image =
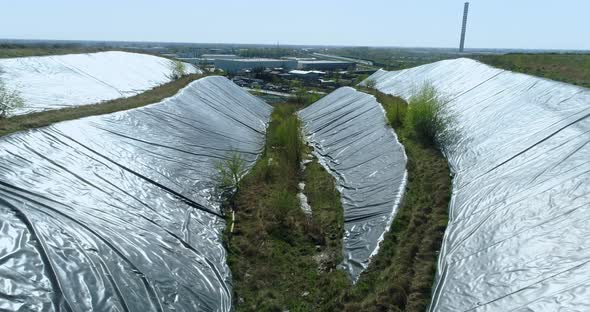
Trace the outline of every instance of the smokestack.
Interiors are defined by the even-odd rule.
[[[469,2],[465,2],[464,7],[463,19],[462,24],[461,36],[460,43],[460,47],[459,52],[464,52],[464,46],[466,30],[467,21],[469,6]]]

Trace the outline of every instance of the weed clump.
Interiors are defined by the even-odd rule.
[[[445,108],[445,100],[431,83],[426,83],[410,98],[408,107],[405,116],[404,125],[409,133],[416,136],[416,138],[424,144],[438,148],[442,150],[454,143],[457,138],[457,134],[454,127],[456,123],[454,115],[450,114]]]
[[[375,89],[376,83],[377,82],[373,79],[367,79],[364,83],[367,88],[371,89]]]

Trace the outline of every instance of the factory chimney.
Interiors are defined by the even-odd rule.
[[[460,43],[460,47],[459,52],[464,52],[464,46],[466,30],[467,21],[469,6],[469,2],[465,2],[464,6],[464,10],[462,24],[461,36]]]

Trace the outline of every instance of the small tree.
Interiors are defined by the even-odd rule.
[[[365,86],[370,89],[375,89],[376,83],[377,82],[373,79],[369,79],[365,82]]]
[[[175,60],[170,62],[170,68],[171,72],[170,77],[172,80],[176,80],[180,78],[185,75],[186,75],[186,65],[182,62],[178,60]]]
[[[214,178],[216,185],[216,193],[223,202],[222,207],[231,210],[231,220],[230,233],[234,233],[235,215],[235,196],[239,190],[241,179],[246,174],[246,164],[238,152],[232,152],[230,156],[222,161],[216,163],[215,166],[217,172]]]
[[[0,80],[0,119],[6,118],[8,115],[16,109],[24,106],[24,101],[21,96],[21,93],[15,89],[10,91],[2,80]]]
[[[232,152],[227,158],[222,161],[220,161],[215,164],[216,174],[214,179],[219,195],[227,199],[231,205],[233,201],[233,194],[239,191],[241,178],[246,172],[246,164],[244,160],[238,152]]]

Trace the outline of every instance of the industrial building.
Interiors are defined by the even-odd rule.
[[[312,70],[310,69],[331,71],[340,70],[346,70],[350,68],[354,68],[357,64],[353,62],[342,61],[320,60],[315,60],[313,61],[298,61],[298,69],[305,70]]]
[[[295,60],[298,61],[308,61],[317,60],[317,58],[313,57],[291,57],[287,56],[285,57],[281,57],[281,59]]]
[[[326,74],[325,72],[314,70],[310,71],[298,70],[291,70],[293,71],[289,71],[289,74],[294,77],[310,80],[313,79],[318,79],[322,76]]]
[[[223,70],[229,72],[238,72],[243,70],[259,68],[282,68],[286,70],[289,70],[297,68],[298,62],[294,60],[275,59],[263,58],[244,58],[242,59],[215,59],[214,61],[215,67]]]
[[[211,60],[220,59],[235,59],[240,58],[240,57],[234,54],[203,54],[199,57],[206,59],[213,59]]]
[[[203,64],[201,59],[200,58],[184,57],[177,57],[176,59],[183,62],[192,64],[196,65],[200,65]]]

